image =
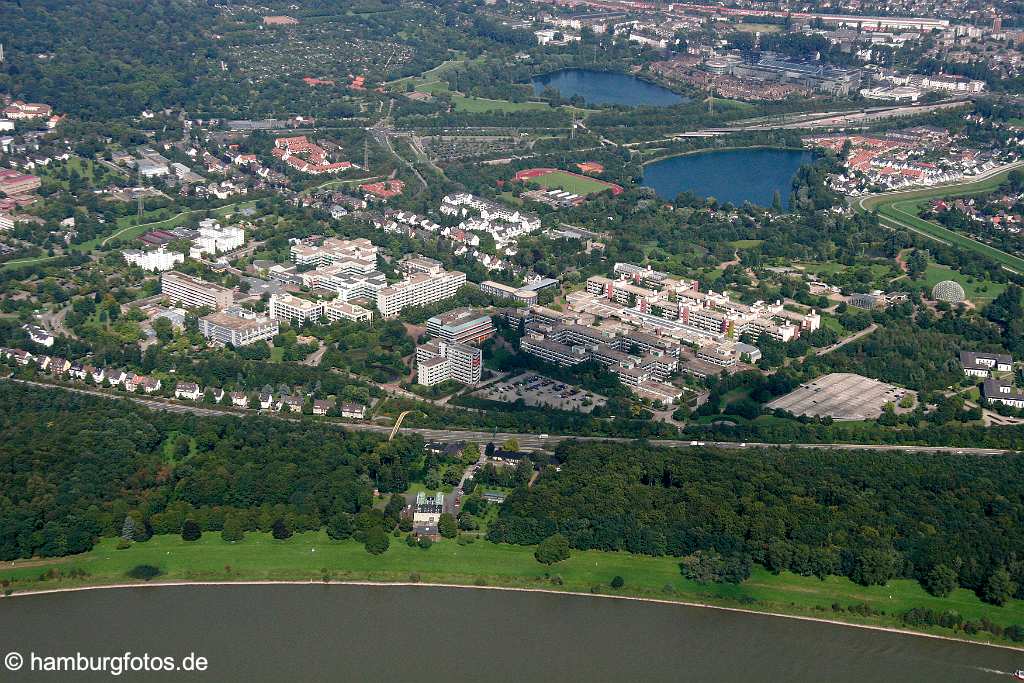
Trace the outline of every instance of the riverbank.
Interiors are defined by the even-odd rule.
[[[983,603],[971,592],[959,589],[945,599],[929,596],[915,581],[897,580],[886,586],[861,587],[841,577],[813,578],[783,573],[776,576],[758,566],[743,584],[700,584],[684,579],[679,569],[678,558],[641,556],[618,552],[574,551],[568,560],[548,567],[535,561],[532,547],[500,545],[481,540],[465,545],[443,539],[427,550],[406,546],[404,539],[392,538],[390,550],[379,556],[371,555],[356,541],[332,541],[323,531],[298,534],[283,542],[262,533],[249,533],[241,543],[226,543],[214,532],[191,544],[176,536],[160,536],[118,551],[114,539],[104,539],[93,551],[75,557],[5,563],[0,572],[5,594],[16,596],[61,591],[153,585],[366,583],[392,585],[407,584],[506,589],[621,598],[771,615],[909,633],[1022,649],[1022,645],[993,639],[986,632],[974,635],[938,628],[911,629],[898,616],[912,607],[957,612],[967,620],[987,619],[1004,626],[1024,622],[1024,601],[1013,601],[1002,608]],[[149,584],[129,581],[127,572],[143,563],[158,567],[162,573]],[[609,584],[616,575],[624,578],[624,586],[613,590]]]

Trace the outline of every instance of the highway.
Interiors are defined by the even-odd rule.
[[[649,444],[661,447],[689,447],[695,445],[727,449],[764,448],[792,448],[826,450],[849,450],[892,451],[907,453],[938,453],[994,456],[1014,454],[1018,450],[1004,449],[937,446],[866,444],[837,444],[805,443],[777,444],[756,442],[696,441],[677,439],[646,439]],[[618,437],[555,435],[409,427],[403,427],[402,431],[419,435],[428,441],[467,441],[482,444],[492,441],[497,444],[515,438],[522,449],[541,449],[550,450],[563,441],[632,443],[638,439]],[[250,417],[256,412],[205,406],[143,396],[106,392],[101,390],[67,386],[6,377],[2,379],[37,387],[95,396],[115,400],[130,400],[151,409],[205,416]],[[365,423],[326,422],[330,425],[350,431],[368,431],[390,436],[396,426]],[[260,411],[263,416],[299,423],[302,418],[276,413],[264,413]]]

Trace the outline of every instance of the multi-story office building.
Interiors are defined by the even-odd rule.
[[[417,382],[429,386],[448,380],[452,380],[465,384],[475,384],[480,381],[482,374],[482,353],[480,349],[465,344],[440,341],[417,346]]]
[[[459,308],[430,318],[427,322],[427,330],[430,335],[440,340],[451,343],[480,343],[494,334],[495,328],[490,315],[486,312],[465,308]]]
[[[484,281],[480,283],[481,291],[492,296],[512,300],[529,305],[537,304],[538,296],[538,291],[523,288],[519,288],[492,281]]]
[[[233,303],[233,290],[175,271],[167,271],[161,277],[161,289],[163,294],[174,303],[180,304],[190,308],[198,308],[205,307],[218,310],[230,307]]]
[[[377,257],[377,247],[364,238],[349,240],[334,238],[328,238],[319,246],[311,245],[300,242],[291,246],[291,256],[296,265],[306,265],[325,266],[336,263],[348,261],[369,264],[364,272],[375,269]]]
[[[383,317],[391,317],[398,314],[404,308],[428,304],[452,297],[466,281],[466,275],[460,271],[442,271],[433,273],[418,272],[410,275],[404,280],[396,284],[379,290],[377,294],[377,308]]]
[[[315,290],[330,292],[345,301],[360,298],[364,298],[372,301],[376,300],[378,292],[387,286],[386,277],[380,272],[372,269],[365,272],[353,272],[349,267],[350,262],[338,262],[301,274],[303,283]]]
[[[275,294],[270,297],[269,308],[270,317],[280,320],[287,320],[296,327],[301,326],[307,322],[318,322],[324,315],[324,303],[320,301],[312,301],[299,298],[289,294]]]
[[[562,367],[569,367],[589,360],[590,354],[583,346],[571,346],[546,339],[540,339],[528,337],[522,337],[520,347],[523,352],[536,356],[547,362],[556,364]]]
[[[168,251],[162,246],[153,251],[127,250],[121,253],[128,265],[135,265],[145,270],[155,272],[161,272],[173,269],[178,264],[184,262],[184,254]]]
[[[268,317],[241,310],[232,311],[228,310],[210,314],[199,319],[199,330],[207,338],[223,344],[230,344],[236,347],[245,346],[260,341],[272,339],[279,332],[279,325],[278,320]]]
[[[337,300],[324,302],[323,307],[324,316],[329,320],[333,322],[340,320],[357,321],[368,321],[372,320],[373,314],[371,310],[338,299]]]

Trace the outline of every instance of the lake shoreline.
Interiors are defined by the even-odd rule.
[[[672,153],[647,160],[641,162],[641,167],[645,167],[650,164],[680,157],[690,156],[718,152],[750,150],[756,150],[760,149],[797,152],[814,152],[806,148],[799,147],[772,145],[733,145],[735,146],[711,147],[702,148],[694,150]]]
[[[311,579],[302,580],[172,581],[100,584],[71,587],[20,591],[0,597],[0,601],[10,598],[102,590],[117,590],[137,588],[253,586],[293,586],[332,585],[376,588],[403,587],[447,588],[473,590],[487,590],[613,599],[646,603],[708,609],[743,614],[789,619],[905,635],[1024,652],[1024,647],[936,634],[894,627],[857,623],[819,617],[758,610],[750,608],[734,607],[690,601],[575,591],[566,591],[547,588],[531,588],[510,586],[461,584],[453,583],[398,581],[393,582],[357,580],[352,581],[336,580],[327,581]]]

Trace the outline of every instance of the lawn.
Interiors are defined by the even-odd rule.
[[[736,31],[745,32],[776,33],[781,32],[785,26],[778,24],[754,23],[741,22],[733,27]]]
[[[743,239],[739,240],[730,241],[729,245],[737,249],[743,250],[755,248],[763,244],[764,240],[756,239]]]
[[[531,110],[545,110],[551,107],[545,102],[514,102],[506,100],[498,100],[472,97],[468,97],[460,94],[452,94],[452,100],[456,111],[476,113],[495,111],[500,112],[515,112]]]
[[[0,580],[9,581],[11,590],[41,589],[127,582],[126,572],[136,565],[149,564],[162,569],[160,580],[185,581],[278,580],[369,580],[389,582],[415,580],[431,582],[542,588],[586,592],[592,591],[746,607],[755,610],[824,616],[865,623],[898,625],[894,615],[916,606],[942,611],[953,609],[969,619],[988,618],[999,624],[1024,623],[1024,601],[1012,601],[1002,608],[984,604],[972,593],[960,588],[947,598],[937,598],[924,592],[915,580],[893,580],[886,586],[862,587],[838,576],[822,580],[785,573],[776,576],[757,566],[749,580],[741,584],[699,584],[682,578],[677,558],[634,555],[618,552],[574,551],[569,559],[547,568],[533,558],[533,547],[494,544],[481,539],[466,545],[443,539],[428,550],[407,547],[403,539],[391,538],[390,550],[379,556],[371,555],[356,541],[331,541],[323,531],[298,534],[285,541],[274,540],[267,534],[249,532],[241,543],[225,543],[217,533],[207,533],[198,541],[189,543],[176,536],[159,536],[124,550],[115,549],[115,539],[105,539],[91,552],[69,558],[11,563],[0,570]],[[860,617],[844,612],[835,615],[830,608],[835,602],[845,607],[863,602],[887,614],[883,616]],[[623,576],[627,588],[613,592],[607,585],[613,576]],[[71,578],[71,569],[88,572],[84,578]],[[56,576],[39,579],[50,568]],[[562,579],[560,584],[549,579],[554,575]]]
[[[945,280],[953,280],[959,282],[963,287],[968,299],[977,304],[981,305],[989,303],[1005,290],[1007,285],[986,280],[982,281],[972,278],[974,282],[970,282],[968,277],[950,267],[930,262],[924,274],[923,281],[929,289],[939,282]]]
[[[546,188],[560,189],[574,194],[583,195],[593,194],[608,189],[608,185],[601,182],[561,171],[555,171],[548,174],[528,179],[529,181]]]

